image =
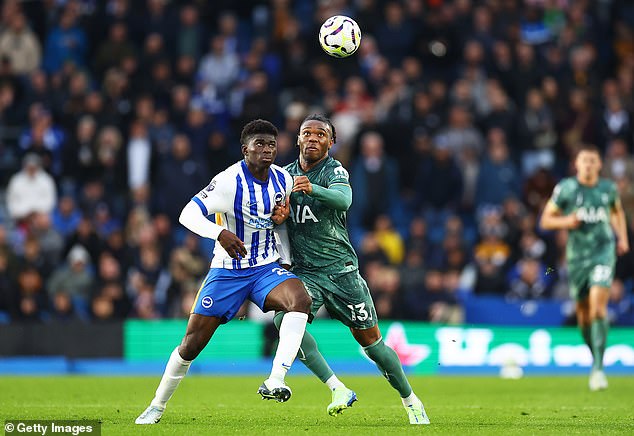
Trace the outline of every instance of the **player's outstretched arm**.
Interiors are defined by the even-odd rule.
[[[617,200],[611,211],[610,222],[616,235],[617,251],[618,255],[626,254],[629,250],[629,242],[627,232],[627,223],[625,214],[620,199],[617,198]]]
[[[561,211],[557,205],[551,200],[549,200],[545,207],[540,220],[540,227],[545,230],[575,229],[582,223],[580,221],[574,212],[568,215],[562,215]]]
[[[349,185],[341,184],[336,184],[326,188],[320,186],[314,185],[312,196],[320,201],[330,208],[341,211],[347,211],[352,204],[352,190]]]
[[[312,184],[307,176],[300,176],[294,178],[294,184],[292,192],[302,192],[319,200],[327,207],[333,209],[343,211],[347,211],[352,203],[352,190],[348,184],[341,183],[333,184],[328,189],[318,185]]]

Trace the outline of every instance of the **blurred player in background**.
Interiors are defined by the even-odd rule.
[[[210,269],[196,297],[182,342],[172,353],[154,398],[149,406],[136,420],[136,424],[153,424],[159,421],[171,396],[195,359],[207,344],[217,328],[232,319],[246,299],[253,301],[265,312],[271,310],[286,312],[279,330],[279,343],[270,375],[258,390],[263,397],[283,402],[290,398],[292,392],[285,384],[285,376],[298,352],[310,310],[311,301],[302,283],[296,276],[280,266],[277,261],[281,258],[275,240],[288,254],[288,238],[282,225],[274,234],[271,216],[276,203],[282,203],[291,192],[293,179],[287,171],[273,164],[276,154],[278,132],[274,125],[264,120],[254,120],[245,125],[241,133],[243,160],[231,166],[219,174],[184,207],[179,219],[182,224],[194,233],[217,241]],[[217,225],[206,218],[215,213]]]
[[[366,283],[359,273],[357,256],[350,242],[346,226],[346,212],[352,204],[352,192],[347,171],[338,161],[329,156],[329,151],[336,139],[335,129],[330,120],[320,115],[312,115],[303,120],[298,137],[299,159],[285,167],[294,177],[294,184],[290,201],[281,207],[276,207],[276,213],[283,217],[290,213],[291,218],[287,223],[293,261],[292,271],[303,281],[313,301],[311,311],[314,316],[323,305],[332,317],[349,327],[355,339],[363,348],[368,357],[375,362],[390,384],[399,393],[411,424],[430,424],[423,405],[414,393],[405,375],[397,354],[384,343],[377,322],[375,307]],[[356,401],[356,394],[347,388],[336,376],[319,351],[313,336],[306,332],[302,341],[299,358],[314,374],[332,390],[332,403],[326,408],[330,415],[336,416]],[[278,312],[275,319],[276,325],[280,324],[283,314]]]
[[[599,177],[602,164],[599,150],[594,146],[584,145],[579,150],[575,160],[576,176],[564,179],[555,188],[551,198],[545,207],[541,220],[541,227],[548,230],[565,229],[569,231],[566,252],[571,296],[577,300],[576,311],[578,324],[585,342],[592,352],[593,362],[588,387],[593,391],[605,389],[609,386],[603,368],[603,357],[606,347],[609,324],[607,317],[607,309],[610,288],[613,280],[616,260],[616,254],[623,255],[629,251],[629,247],[625,215],[614,182]]]

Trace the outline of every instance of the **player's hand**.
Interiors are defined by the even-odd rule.
[[[617,253],[620,257],[621,256],[630,251],[629,242],[626,238],[618,238],[617,241]]]
[[[281,267],[288,271],[291,269],[291,265],[287,264],[280,264]]]
[[[313,188],[312,190],[312,185],[310,181],[307,176],[298,176],[294,178],[294,184],[292,192],[301,192],[305,194],[312,194]]]
[[[582,223],[582,221],[577,217],[576,213],[573,212],[572,214],[566,216],[566,225],[567,229],[575,229],[579,227]]]
[[[226,251],[231,258],[236,259],[240,259],[246,257],[247,251],[242,240],[241,240],[233,233],[225,229],[224,228],[219,235],[217,240]]]
[[[289,217],[290,213],[290,202],[288,196],[285,202],[275,205],[273,211],[271,218],[273,222],[277,225],[283,224],[288,217]]]

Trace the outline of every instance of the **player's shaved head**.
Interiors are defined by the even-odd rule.
[[[310,114],[312,115],[308,115],[302,122],[302,126],[305,122],[312,120],[314,120],[322,122],[326,124],[330,127],[333,142],[336,142],[336,133],[335,128],[333,124],[329,118],[322,114]]]
[[[596,145],[592,144],[583,144],[581,145],[580,145],[576,152],[576,154],[575,158],[579,156],[582,152],[586,152],[595,153],[600,157],[601,157],[601,152],[599,148]]]
[[[252,136],[260,134],[269,134],[278,137],[278,129],[270,122],[266,120],[261,119],[257,119],[251,121],[244,126],[241,133],[240,139],[241,145],[246,145],[249,141]]]

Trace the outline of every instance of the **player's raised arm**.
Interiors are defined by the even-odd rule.
[[[332,184],[327,188],[320,186],[311,184],[310,180],[305,176],[299,176],[295,178],[293,192],[302,192],[319,200],[328,207],[336,210],[347,211],[350,207],[352,203],[352,191],[350,185],[346,183],[336,183]]]
[[[627,232],[627,223],[625,213],[619,198],[617,197],[613,207],[612,207],[610,215],[610,222],[616,235],[617,252],[619,256],[625,254],[629,251],[629,242]]]

